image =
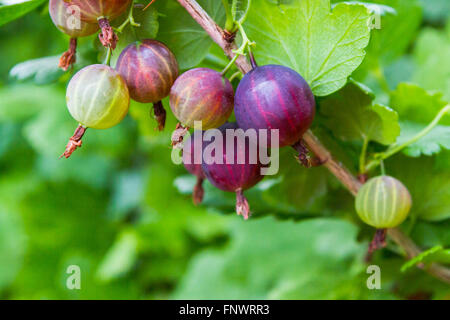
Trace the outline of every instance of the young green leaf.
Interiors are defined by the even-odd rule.
[[[30,60],[20,63],[14,66],[10,71],[10,77],[18,81],[25,81],[29,80],[34,82],[37,84],[47,84],[55,81],[59,79],[64,73],[61,69],[58,68],[58,63],[60,56],[54,56],[50,57],[47,57]]]
[[[331,12],[329,0],[295,0],[286,5],[274,5],[265,0],[254,0],[252,7],[245,26],[251,40],[256,41],[257,45],[255,53],[258,62],[262,64],[276,63],[291,67],[297,71],[307,80],[316,96],[326,96],[336,91],[345,85],[349,76],[363,61],[365,54],[364,49],[369,42],[370,32],[368,25],[370,13],[366,7],[360,5],[338,4]]]
[[[447,105],[446,101],[442,100],[442,94],[433,92],[428,92],[424,89],[414,84],[401,83],[391,95],[391,105],[399,114],[400,119],[401,133],[397,141],[398,144],[408,141],[426,127],[436,116],[443,107]],[[426,135],[416,142],[405,148],[403,151],[406,155],[417,157],[422,154],[431,155],[439,152],[443,149],[450,149],[450,115],[444,115],[439,125],[435,127]]]
[[[324,99],[320,104],[320,111],[325,118],[325,122],[335,135],[344,140],[364,140],[373,141],[387,145],[393,143],[401,131],[398,122],[398,116],[396,112],[388,107],[377,104],[373,104],[373,96],[367,88],[356,82],[350,81],[344,88],[332,95]]]

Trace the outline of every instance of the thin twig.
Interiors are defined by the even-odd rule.
[[[310,150],[323,162],[325,167],[355,196],[361,186],[361,184],[358,179],[346,168],[338,161],[336,161],[328,150],[309,129],[303,138]],[[223,50],[227,57],[231,59],[236,55],[232,52],[238,48],[234,42],[230,43],[226,41],[225,33],[211,18],[195,0],[177,0],[188,12],[193,18]],[[392,240],[404,250],[409,258],[417,256],[421,251],[414,242],[397,228],[388,229],[388,234]],[[442,281],[450,284],[450,270],[443,266],[436,264],[432,264],[425,269],[429,273]],[[250,71],[252,67],[245,56],[239,56],[236,60],[236,65],[244,74]]]

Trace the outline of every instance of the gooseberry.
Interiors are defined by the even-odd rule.
[[[58,29],[71,37],[69,49],[61,56],[59,63],[59,67],[65,71],[76,62],[76,56],[77,38],[92,35],[100,28],[97,23],[93,24],[80,21],[73,21],[72,17],[68,13],[63,0],[49,0],[49,13],[53,22]]]
[[[229,81],[220,73],[214,70],[207,68],[195,68],[184,73],[176,80],[171,89],[170,94],[170,105],[173,113],[180,123],[186,128],[193,127],[195,121],[201,121],[203,130],[205,130],[218,127],[225,123],[231,114],[233,109],[234,99],[234,91]]]
[[[216,187],[222,190],[236,193],[236,211],[238,215],[242,215],[244,219],[248,219],[250,212],[249,203],[242,192],[252,187],[264,178],[261,172],[262,166],[258,159],[252,163],[249,153],[251,143],[248,139],[244,139],[245,143],[238,143],[238,139],[235,134],[232,141],[227,141],[227,130],[235,131],[238,127],[237,123],[227,123],[219,128],[223,136],[222,143],[218,146],[220,151],[223,155],[222,163],[213,163],[209,164],[204,153],[202,167],[204,173],[210,182]],[[227,158],[228,152],[234,152],[230,162]],[[215,149],[210,153],[214,157],[217,149]],[[241,157],[245,160],[239,163],[238,158]],[[210,144],[205,142],[204,149]]]
[[[114,32],[109,22],[124,13],[129,6],[132,0],[64,0],[65,5],[70,10],[71,8],[74,15],[79,15],[80,19],[85,22],[95,24],[93,23],[98,23],[102,31],[99,35],[99,38],[102,44],[106,47],[110,47],[111,49],[115,49],[118,39],[117,35]]]
[[[142,103],[154,103],[154,113],[159,125],[160,131],[164,128],[166,113],[162,104],[161,100],[169,95],[172,86],[178,76],[178,64],[174,55],[163,43],[155,40],[143,40],[142,42],[138,42],[128,45],[122,52],[117,62],[116,69],[122,76],[126,82],[129,89],[131,98]]]
[[[199,147],[196,148],[195,143],[195,138],[196,134],[200,133],[200,137],[201,139],[203,134],[199,132],[194,132],[194,135],[185,140],[183,148],[183,153],[182,158],[184,166],[188,172],[197,177],[197,181],[195,186],[193,192],[192,196],[194,204],[197,205],[201,203],[204,195],[203,182],[206,178],[202,168],[202,146],[203,142],[200,138]]]
[[[106,129],[114,126],[121,122],[128,112],[130,99],[128,89],[125,82],[117,71],[110,67],[105,65],[96,64],[88,66],[80,70],[70,81],[67,89],[66,98],[68,109],[73,118],[79,122],[79,126],[75,132],[74,136],[70,138],[66,150],[62,156],[69,158],[75,149],[81,146],[81,140],[87,128],[102,129]]]
[[[255,66],[255,68],[246,74],[237,87],[235,99],[235,110],[236,120],[239,126],[244,130],[251,129],[275,129],[279,130],[279,147],[287,146],[291,146],[299,142],[312,123],[315,113],[315,102],[313,94],[307,82],[295,71],[287,67],[278,65],[266,65],[259,67]]]
[[[360,189],[356,197],[355,204],[356,211],[358,215],[365,223],[378,229],[393,228],[401,224],[407,217],[411,207],[411,197],[407,188],[398,180],[389,176],[380,176],[369,179]]]

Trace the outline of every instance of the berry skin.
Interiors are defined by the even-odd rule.
[[[256,67],[244,76],[239,85],[236,91],[235,102],[235,113],[237,122],[240,127],[245,130],[250,128],[257,129],[279,129],[279,147],[290,146],[301,140],[302,136],[309,128],[313,120],[315,113],[315,102],[314,97],[310,88],[306,81],[295,71],[289,68],[278,65],[265,65],[267,66]]]
[[[85,67],[78,72],[70,81],[67,89],[66,98],[68,110],[74,119],[78,121],[80,125],[74,135],[70,140],[65,152],[63,156],[68,158],[75,149],[81,145],[81,139],[86,128],[102,129],[106,129],[114,126],[121,122],[128,112],[130,99],[128,89],[125,82],[117,71],[108,66],[98,64]]]
[[[89,23],[80,21],[78,25],[75,23],[71,24],[71,16],[67,13],[67,8],[64,4],[64,0],[49,0],[49,12],[52,20],[56,27],[62,32],[74,38],[83,37],[91,35],[97,32],[99,27],[97,22],[93,23]]]
[[[132,1],[130,0],[63,0],[67,7],[73,6],[77,6],[79,8],[80,16],[81,20],[90,23],[97,23],[99,18],[103,17],[108,19],[113,20],[119,16],[126,11]]]
[[[101,29],[101,33],[99,34],[99,38],[103,46],[115,49],[118,39],[109,23],[109,21],[116,18],[126,11],[132,2],[132,0],[63,0],[65,5],[68,10],[73,9],[74,15],[79,14],[81,20],[88,23],[98,23]]]
[[[201,165],[202,157],[202,142],[201,138],[199,142],[200,148],[195,148],[194,138],[196,133],[185,140],[183,148],[183,154],[182,158],[184,166],[188,172],[197,177],[197,181],[192,194],[194,204],[197,205],[201,203],[204,195],[203,182],[206,178]],[[201,163],[196,163],[195,154],[197,154],[197,162]]]
[[[236,192],[236,211],[238,215],[243,215],[244,219],[249,219],[250,211],[247,199],[243,196],[243,191],[247,190],[255,185],[264,178],[261,174],[262,165],[258,162],[253,164],[249,162],[249,155],[250,143],[247,139],[244,145],[237,143],[238,139],[235,137],[233,142],[228,146],[233,146],[234,150],[229,152],[234,152],[234,160],[231,164],[226,162],[226,155],[229,151],[227,148],[226,130],[229,129],[235,130],[239,128],[236,123],[227,123],[218,129],[223,133],[223,142],[221,150],[223,154],[223,164],[218,163],[208,164],[206,157],[202,163],[202,168],[204,173],[210,182],[216,187],[224,191],[232,192]],[[238,164],[238,155],[245,153],[245,159],[244,163]],[[204,143],[204,151],[208,143]],[[211,154],[215,156],[215,150]]]
[[[218,72],[214,70],[206,68],[197,68],[188,71],[181,75],[175,82],[170,91],[170,105],[173,113],[183,126],[190,127],[194,127],[194,121],[202,121],[203,130],[219,127],[224,124],[231,114],[233,109],[234,99],[234,91],[229,81]]]
[[[361,188],[356,196],[355,205],[356,211],[361,219],[366,223],[378,229],[393,228],[401,224],[407,217],[411,207],[411,197],[409,192],[405,186],[398,180],[389,176],[380,176],[368,180]]]
[[[53,22],[58,29],[71,37],[69,50],[63,53],[59,62],[59,67],[65,71],[76,62],[76,56],[77,38],[92,35],[99,29],[98,23],[92,24],[81,21],[72,23],[71,17],[68,13],[63,0],[49,0],[49,13]]]
[[[154,103],[155,113],[158,120],[160,129],[164,128],[165,116],[165,111],[161,104],[161,100],[168,96],[172,86],[178,76],[179,71],[178,64],[174,55],[165,45],[158,41],[154,40],[145,40],[132,44],[126,47],[122,52],[117,62],[116,69],[122,76],[126,82],[129,89],[131,98],[136,101],[143,103]]]

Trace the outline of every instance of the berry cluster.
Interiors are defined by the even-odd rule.
[[[177,60],[168,47],[159,41],[147,39],[128,45],[120,55],[115,70],[107,65],[92,65],[84,68],[71,79],[67,89],[67,105],[72,117],[80,123],[62,156],[68,158],[76,148],[81,146],[81,140],[87,128],[106,129],[117,125],[127,114],[131,97],[135,101],[153,104],[153,109],[160,131],[164,128],[166,112],[160,100],[169,96],[171,110],[179,122],[171,143],[177,145],[183,141],[183,137],[196,122],[201,122],[203,130],[218,128],[223,135],[230,130],[278,130],[279,141],[267,141],[269,148],[291,146],[299,151],[299,160],[306,165],[308,161],[308,150],[302,142],[302,137],[312,124],[316,108],[314,96],[308,84],[301,75],[288,67],[277,65],[258,66],[251,54],[253,69],[242,78],[235,92],[225,73],[206,68],[195,68],[180,75]],[[211,153],[212,157],[219,153],[224,160],[217,164],[202,160],[211,142],[205,138],[206,133],[201,133],[200,149],[195,148],[191,136],[184,140],[183,162],[187,170],[198,178],[192,198],[196,205],[202,201],[204,193],[202,183],[206,178],[216,187],[225,191],[236,193],[236,212],[246,219],[250,216],[249,203],[242,193],[263,179],[262,171],[263,167],[258,157],[255,162],[249,160],[249,141],[239,144],[234,136],[231,142],[224,139]],[[131,0],[50,0],[50,13],[54,23],[59,29],[72,37],[70,50],[63,55],[60,65],[65,69],[75,61],[76,37],[89,35],[101,28],[100,41],[110,50],[114,49],[117,38],[108,22],[124,12],[130,4]],[[391,228],[400,224],[408,214],[411,202],[408,191],[397,179],[384,176],[370,179],[361,189],[356,198],[356,211],[364,222],[379,229]],[[72,5],[80,9],[81,24],[77,30],[68,28],[65,15]],[[227,122],[234,110],[236,122]],[[238,156],[244,154],[244,161],[239,161]]]

